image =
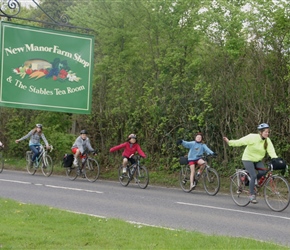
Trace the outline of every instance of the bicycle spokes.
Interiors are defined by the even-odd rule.
[[[245,206],[249,204],[250,203],[249,198],[249,194],[250,194],[249,190],[249,186],[246,185],[246,179],[241,179],[241,177],[239,173],[236,173],[230,177],[231,181],[230,186],[231,195],[234,202],[239,206]]]
[[[282,211],[288,207],[290,200],[290,195],[288,182],[283,177],[279,176],[272,176],[266,181],[264,189],[264,197],[267,205],[274,211]]]

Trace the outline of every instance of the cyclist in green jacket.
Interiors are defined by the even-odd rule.
[[[260,179],[267,171],[264,166],[262,160],[266,155],[267,152],[271,158],[277,158],[277,156],[272,142],[269,137],[269,130],[270,128],[268,124],[264,123],[257,126],[258,132],[257,134],[249,134],[237,140],[230,140],[226,137],[223,137],[223,140],[230,146],[237,147],[242,146],[246,146],[242,157],[242,161],[245,168],[249,173],[251,178],[249,185],[250,191],[250,201],[255,204],[257,203],[256,196],[254,189],[257,179]],[[258,170],[258,175],[256,174],[256,170]]]

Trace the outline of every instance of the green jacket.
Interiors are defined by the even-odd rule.
[[[240,146],[246,146],[242,158],[242,160],[248,161],[257,162],[261,161],[265,156],[267,152],[271,158],[277,158],[277,156],[273,145],[269,137],[266,139],[268,144],[266,151],[264,148],[265,139],[264,141],[261,137],[260,134],[249,134],[237,140],[229,140],[229,146],[237,147]]]

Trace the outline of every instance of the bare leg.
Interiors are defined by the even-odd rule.
[[[194,183],[195,169],[195,165],[193,164],[191,165],[190,166],[191,173],[190,176],[190,185],[192,188],[193,183]]]
[[[128,159],[127,158],[123,158],[123,163],[122,161],[123,169],[123,173],[126,173],[126,171],[128,163]]]
[[[81,154],[79,149],[78,148],[75,154],[74,155],[74,159],[75,157],[73,165],[74,164],[76,166],[78,166],[79,160],[79,158],[80,154]]]

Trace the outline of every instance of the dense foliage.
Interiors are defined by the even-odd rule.
[[[0,136],[8,146],[11,155],[17,156],[25,150],[14,144],[14,140],[24,134],[37,122],[43,123],[48,137],[58,150],[59,158],[64,151],[69,150],[74,138],[82,128],[88,129],[94,146],[100,150],[101,165],[111,166],[120,160],[120,154],[109,154],[109,148],[124,141],[129,133],[136,133],[142,147],[148,156],[147,166],[152,169],[166,169],[172,171],[178,165],[176,157],[187,152],[175,145],[176,139],[181,138],[191,140],[197,131],[203,132],[209,147],[218,153],[217,168],[231,170],[239,163],[243,148],[229,148],[223,143],[222,136],[236,139],[249,133],[255,133],[257,124],[264,122],[271,124],[271,136],[278,154],[290,161],[289,147],[290,133],[289,109],[290,97],[289,51],[290,5],[288,1],[230,1],[226,0],[206,1],[175,0],[143,1],[124,0],[120,1],[65,1],[66,5],[54,0],[42,0],[43,7],[54,4],[54,11],[60,10],[69,15],[71,24],[86,27],[94,30],[95,40],[95,62],[92,113],[88,115],[57,114],[50,112],[5,109],[1,107],[1,121]],[[30,10],[31,16],[36,15],[34,10]]]

